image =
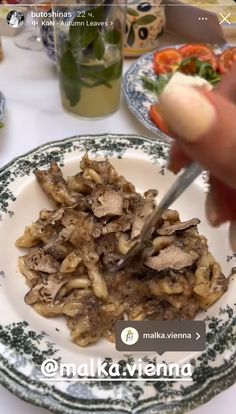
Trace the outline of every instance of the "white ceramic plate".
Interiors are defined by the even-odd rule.
[[[168,145],[137,136],[102,135],[74,137],[44,145],[14,160],[0,170],[0,365],[0,382],[17,395],[30,402],[58,413],[69,414],[78,414],[99,412],[105,414],[112,413],[173,414],[182,413],[205,402],[236,381],[236,319],[235,315],[236,301],[236,281],[232,278],[229,289],[221,299],[206,313],[199,314],[198,318],[207,320],[207,349],[199,353],[180,352],[172,353],[168,352],[161,356],[144,352],[127,356],[116,350],[114,345],[102,339],[98,344],[85,348],[78,347],[70,341],[69,331],[63,319],[46,319],[35,313],[24,301],[24,296],[27,291],[26,283],[17,266],[17,256],[23,253],[13,245],[17,237],[22,234],[25,226],[37,218],[39,210],[50,205],[46,197],[37,184],[33,174],[35,168],[46,168],[53,159],[61,164],[65,175],[71,175],[78,171],[79,161],[86,149],[91,157],[109,157],[116,169],[135,184],[138,191],[143,192],[149,188],[157,188],[161,197],[173,181],[175,176],[166,171],[165,167],[168,151]],[[54,382],[49,382],[42,378],[40,367],[43,361],[52,357],[59,362],[68,362],[78,364],[89,363],[90,358],[118,362],[124,367],[127,361],[132,364],[140,358],[144,361],[169,362],[192,362],[194,382],[120,381],[112,381]],[[201,220],[200,231],[208,238],[210,249],[222,266],[223,272],[228,276],[236,261],[228,245],[226,226],[214,230],[206,222],[204,214],[204,204],[206,184],[203,174],[173,206],[179,210],[183,220],[198,216]]]

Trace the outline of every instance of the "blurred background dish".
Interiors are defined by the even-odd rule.
[[[50,59],[56,63],[56,58],[55,43],[54,30],[52,26],[43,26],[41,25],[40,27],[42,44],[45,51],[47,55]]]
[[[158,45],[160,36],[162,35],[165,25],[165,14],[164,5],[162,4],[162,0],[142,1],[136,2],[128,0],[127,7],[126,27],[125,46],[124,53],[126,57],[136,57],[155,49]]]

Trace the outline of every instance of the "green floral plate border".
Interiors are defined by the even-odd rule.
[[[207,326],[207,347],[205,351],[189,360],[193,368],[193,380],[191,384],[175,382],[115,382],[111,381],[104,383],[100,382],[66,383],[60,388],[53,384],[49,384],[40,380],[41,375],[40,366],[45,359],[53,358],[59,361],[63,361],[59,346],[44,332],[34,331],[27,321],[22,320],[12,321],[6,324],[0,314],[0,383],[21,398],[33,404],[50,410],[56,413],[71,414],[85,414],[97,412],[104,414],[112,413],[119,414],[153,414],[157,412],[161,414],[181,414],[204,403],[236,382],[236,304],[235,296],[228,305],[217,308],[216,316],[209,315],[205,318]],[[117,135],[107,134],[92,136],[78,136],[45,144],[15,159],[0,170],[0,230],[5,218],[14,217],[14,203],[16,199],[14,192],[14,185],[20,180],[21,184],[25,177],[30,176],[35,168],[48,166],[53,159],[62,165],[70,153],[82,153],[86,150],[95,155],[121,158],[125,156],[127,151],[138,151],[143,154],[153,163],[160,165],[160,174],[165,174],[165,166],[169,148],[168,144],[133,135]],[[134,363],[133,355],[123,355],[118,364],[125,369],[126,362]],[[6,271],[0,269],[0,298],[2,286],[8,276]],[[235,263],[235,256],[229,253],[225,262]],[[145,356],[142,361],[149,362],[155,362],[155,358]],[[112,362],[112,358],[105,358],[108,364]],[[204,183],[204,175],[200,178]]]

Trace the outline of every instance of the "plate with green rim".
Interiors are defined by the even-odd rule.
[[[52,207],[36,182],[33,172],[35,168],[47,168],[52,161],[57,161],[66,177],[79,171],[79,161],[86,150],[92,158],[108,158],[118,171],[134,184],[139,192],[143,193],[149,188],[158,188],[160,198],[175,177],[165,169],[169,148],[168,144],[135,135],[105,135],[75,136],[45,144],[15,159],[0,170],[0,243],[2,247],[0,253],[0,383],[21,398],[38,406],[46,408],[56,413],[71,414],[81,414],[99,412],[103,414],[151,414],[155,412],[162,414],[181,414],[204,403],[236,382],[236,276],[231,276],[228,291],[206,312],[200,312],[196,318],[206,320],[207,332],[207,348],[201,352],[167,352],[160,356],[156,353],[136,353],[124,354],[115,350],[115,345],[103,339],[94,345],[82,349],[74,344],[70,338],[69,331],[63,319],[44,318],[23,302],[27,289],[26,283],[17,266],[17,258],[23,252],[15,246],[15,242],[26,226],[37,218],[40,209]],[[164,382],[140,380],[136,371],[132,379],[114,381],[110,376],[104,381],[96,381],[87,379],[83,381],[59,381],[55,378],[48,379],[42,376],[41,367],[44,361],[52,358],[56,364],[74,363],[77,367],[84,363],[91,364],[91,359],[109,364],[117,363],[123,370],[128,362],[131,366],[140,360],[144,363],[191,363],[193,376],[193,382]],[[199,216],[201,223],[198,230],[208,238],[210,250],[221,265],[223,273],[228,276],[236,266],[236,257],[230,249],[227,239],[227,227],[211,228],[205,220],[204,211],[204,203],[207,186],[206,175],[202,174],[173,206],[180,212],[181,220]]]

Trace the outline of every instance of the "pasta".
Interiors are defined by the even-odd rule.
[[[46,317],[65,316],[73,341],[82,347],[97,341],[102,337],[114,342],[114,330],[116,321],[122,319],[138,320],[151,319],[163,320],[182,319],[193,319],[199,310],[206,309],[219,299],[227,288],[228,282],[222,273],[220,266],[209,252],[206,238],[198,233],[197,227],[200,221],[196,218],[181,223],[177,210],[166,210],[153,232],[148,255],[143,263],[137,259],[130,265],[114,274],[110,274],[108,270],[109,266],[116,263],[133,245],[139,236],[145,221],[155,206],[157,190],[147,190],[143,196],[136,192],[135,187],[123,177],[118,174],[108,160],[102,161],[90,160],[86,154],[80,162],[81,171],[72,177],[64,178],[59,166],[54,162],[48,170],[36,170],[35,175],[40,186],[54,204],[53,210],[41,210],[37,221],[26,227],[24,233],[16,242],[17,247],[27,249],[27,253],[19,257],[19,267],[30,289],[25,297],[26,303],[32,306],[35,311]]]

